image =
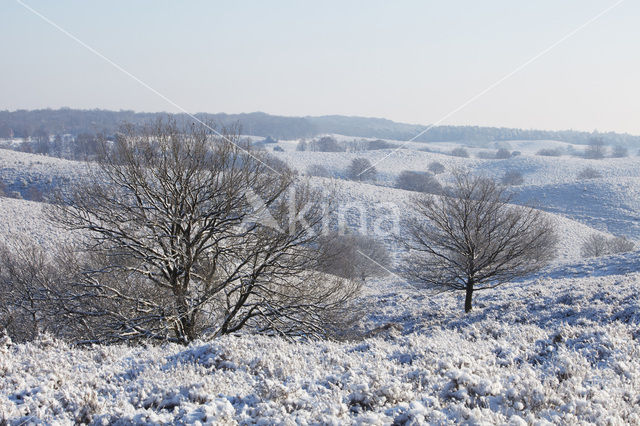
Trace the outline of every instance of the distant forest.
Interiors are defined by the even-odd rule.
[[[402,140],[412,139],[428,126],[393,122],[387,119],[342,116],[298,117],[277,116],[259,112],[243,114],[219,114],[200,113],[194,114],[199,120],[214,123],[218,126],[240,125],[243,134],[286,139],[310,138],[322,134],[332,133],[350,136]],[[138,113],[133,111],[81,110],[64,108],[32,110],[0,111],[0,138],[26,138],[70,134],[74,136],[102,134],[109,136],[115,134],[123,123],[138,125],[167,116],[167,113]],[[530,130],[510,128],[467,126],[435,126],[415,140],[420,142],[449,141],[472,143],[512,140],[541,140],[548,139],[580,144],[585,144],[595,137],[601,138],[605,143],[630,146],[640,144],[640,136],[610,132],[604,133],[567,130],[563,131]],[[189,116],[184,114],[169,114],[180,123],[187,123],[194,120]]]

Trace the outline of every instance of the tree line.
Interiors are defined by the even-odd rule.
[[[335,116],[305,117],[285,117],[256,112],[244,114],[220,114],[198,113],[193,116],[204,122],[215,122],[225,126],[240,124],[245,134],[283,139],[307,138],[329,133],[340,134],[348,136],[402,140],[412,139],[428,126],[399,123],[384,119],[374,118]],[[94,135],[100,134],[111,135],[115,134],[124,122],[139,126],[167,115],[166,113],[145,113],[132,111],[84,110],[62,108],[55,109],[0,111],[0,138],[26,138],[35,137],[46,133],[51,136],[69,134],[76,136],[83,133]],[[482,143],[494,141],[519,140],[556,140],[579,144],[585,144],[595,137],[600,137],[611,145],[636,146],[640,140],[640,136],[610,132],[605,133],[568,130],[562,131],[531,130],[527,129],[469,126],[434,126],[415,140],[419,142],[441,141],[474,142]],[[181,125],[194,123],[193,117],[185,114],[173,114],[172,117]]]

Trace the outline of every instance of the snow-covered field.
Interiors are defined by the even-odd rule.
[[[444,155],[456,145],[451,143],[407,144],[403,149],[345,153],[296,152],[297,140],[277,143],[285,151],[273,153],[304,174],[310,165],[321,164],[337,177],[343,177],[352,158],[365,157],[375,164],[379,174],[375,184],[315,178],[313,184],[335,187],[338,212],[349,218],[348,223],[362,225],[359,214],[364,210],[366,232],[374,232],[377,224],[410,218],[409,203],[414,193],[391,187],[402,170],[426,170],[431,161],[441,162],[447,170],[436,178],[446,185],[454,168],[465,168],[499,179],[510,169],[522,172],[525,184],[513,187],[519,203],[533,202],[549,214],[555,224],[561,241],[557,261],[533,277],[477,294],[473,312],[464,315],[460,294],[434,294],[413,287],[397,276],[368,281],[360,302],[367,312],[358,326],[364,338],[347,342],[290,342],[277,338],[237,335],[189,345],[72,347],[44,336],[35,342],[19,344],[4,340],[0,345],[0,424],[56,423],[135,424],[182,423],[222,424],[248,423],[279,424],[410,424],[462,422],[472,424],[535,424],[556,423],[639,424],[640,416],[640,252],[587,260],[580,259],[580,246],[592,232],[640,239],[640,156],[587,160],[571,156],[545,157],[534,155],[542,148],[567,148],[569,144],[553,141],[511,141],[501,144],[522,154],[506,160],[478,159],[474,154],[487,148],[469,147],[470,159]],[[79,178],[85,173],[81,163],[0,149],[0,178],[13,189],[35,184],[54,187]],[[42,203],[0,196],[0,239],[31,238],[47,249],[68,236],[48,223],[42,215]],[[578,173],[588,165],[600,171],[601,179],[579,180]],[[392,237],[380,235],[394,249]]]

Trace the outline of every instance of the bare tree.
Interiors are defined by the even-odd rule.
[[[494,288],[501,284],[537,271],[555,256],[556,236],[551,222],[538,210],[532,208],[509,205],[510,196],[492,180],[456,171],[454,186],[446,197],[420,196],[415,199],[415,211],[419,219],[406,222],[408,235],[400,240],[408,250],[408,257],[403,267],[408,278],[432,288],[443,290],[460,290],[466,293],[464,308],[466,313],[472,309],[472,296],[475,291]]]
[[[429,173],[427,172],[419,172],[406,170],[401,172],[396,181],[396,187],[402,189],[420,192],[437,194],[442,191],[442,187],[438,180]]]
[[[92,321],[103,330],[95,340],[164,339],[187,343],[201,336],[227,334],[247,327],[258,332],[286,335],[320,336],[348,313],[348,304],[357,292],[357,285],[341,279],[328,278],[315,271],[320,254],[314,247],[323,214],[322,204],[323,194],[296,179],[295,174],[285,169],[272,169],[266,153],[250,152],[248,146],[242,147],[238,131],[224,132],[224,136],[212,135],[205,127],[193,125],[182,129],[170,120],[140,129],[125,127],[110,151],[103,150],[101,161],[90,166],[90,181],[59,197],[49,216],[67,229],[81,230],[89,235],[85,250],[97,259],[92,266],[84,268],[81,282],[77,286],[77,312],[84,321]]]
[[[377,170],[375,168],[368,159],[364,158],[354,158],[351,163],[347,170],[347,175],[349,179],[360,181],[375,180],[377,174]]]

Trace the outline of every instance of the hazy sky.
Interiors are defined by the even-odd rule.
[[[337,114],[380,117],[406,122],[426,124],[435,122],[609,6],[617,0],[353,1],[111,1],[105,2],[24,0],[26,3],[188,111],[230,113],[260,111],[290,116]],[[445,121],[445,123],[553,129],[610,130],[640,134],[640,0],[628,0]],[[13,0],[1,0],[0,109],[57,107],[123,109],[142,111],[179,111],[174,107]]]

